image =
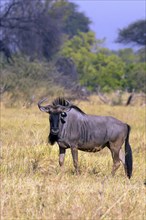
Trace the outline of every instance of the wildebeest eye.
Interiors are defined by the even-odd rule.
[[[61,117],[66,117],[67,116],[66,112],[62,112],[61,115]]]

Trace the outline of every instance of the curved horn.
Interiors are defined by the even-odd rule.
[[[65,100],[65,103],[67,107],[70,107],[71,105],[69,101],[67,100]]]
[[[44,98],[38,102],[38,107],[40,108],[42,103],[46,101],[47,99],[48,98]]]
[[[38,102],[38,106],[41,111],[49,113],[51,105],[50,107],[50,105],[44,106],[41,105],[43,102],[47,100],[47,98],[45,98],[43,99]]]

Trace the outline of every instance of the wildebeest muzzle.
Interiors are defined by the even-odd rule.
[[[58,114],[50,114],[50,133],[54,135],[58,135],[59,131],[59,119],[60,115]]]

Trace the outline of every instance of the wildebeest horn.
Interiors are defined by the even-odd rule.
[[[65,106],[71,106],[70,102],[67,100],[65,100],[65,102],[67,105]]]
[[[43,99],[38,102],[38,106],[40,110],[45,112],[49,113],[50,108],[51,106],[50,105],[44,106],[41,105],[43,102],[47,100],[47,98],[45,98]]]

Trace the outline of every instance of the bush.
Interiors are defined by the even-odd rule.
[[[62,75],[58,73],[55,67],[52,63],[39,62],[36,60],[32,62],[27,61],[25,57],[15,57],[15,62],[11,65],[8,64],[4,62],[1,62],[1,81],[0,85],[2,97],[9,96],[9,105],[16,105],[21,101],[32,104],[32,103],[36,101],[43,96],[49,96],[64,95],[65,92],[64,87],[54,82]]]

